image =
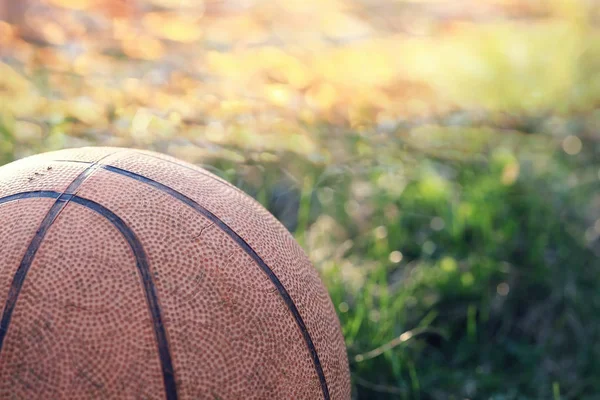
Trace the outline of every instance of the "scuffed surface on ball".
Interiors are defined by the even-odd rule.
[[[59,151],[31,157],[0,168],[0,199],[0,234],[0,306],[3,310],[0,352],[0,398],[87,398],[277,399],[350,399],[350,380],[345,345],[334,307],[315,269],[288,231],[262,206],[230,184],[198,167],[156,153],[110,148],[92,148]],[[58,212],[45,231],[38,229],[53,211]],[[28,263],[26,254],[36,251]],[[21,286],[14,284],[22,277]]]

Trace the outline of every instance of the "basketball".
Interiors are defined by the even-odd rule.
[[[0,167],[0,398],[7,399],[349,399],[351,390],[347,354],[337,315],[328,293],[311,262],[283,225],[256,201],[226,181],[198,167],[158,153],[120,148],[84,148],[58,151],[26,158]]]

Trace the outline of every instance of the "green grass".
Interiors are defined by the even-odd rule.
[[[360,398],[455,399],[470,398],[516,399],[561,398],[590,398],[600,392],[598,354],[598,318],[600,299],[597,250],[584,237],[590,223],[589,205],[600,187],[597,175],[597,149],[593,141],[584,143],[582,152],[575,157],[566,155],[551,133],[486,135],[484,130],[481,134],[495,144],[479,143],[476,157],[438,157],[406,148],[403,141],[391,136],[384,146],[348,134],[346,146],[362,147],[366,141],[375,150],[371,157],[356,156],[356,162],[340,165],[315,163],[291,154],[282,155],[277,162],[260,165],[261,180],[245,189],[258,195],[259,199],[294,232],[320,270],[338,310],[348,347],[356,394]],[[450,140],[460,142],[474,132],[452,129]],[[289,182],[284,171],[291,169],[304,180]],[[295,214],[276,205],[283,201],[295,204]],[[236,167],[233,163],[217,163],[222,170]]]

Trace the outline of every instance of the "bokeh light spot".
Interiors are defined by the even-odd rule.
[[[497,285],[497,293],[501,296],[505,296],[509,294],[510,289],[509,285],[505,282],[503,282]]]
[[[445,220],[440,217],[433,217],[430,223],[431,228],[435,231],[440,231],[444,229],[445,225]]]
[[[570,155],[576,155],[581,151],[582,147],[582,143],[580,139],[576,136],[572,135],[569,135],[564,139],[562,143],[562,147],[565,152]]]
[[[341,313],[345,313],[348,312],[349,308],[349,305],[345,302],[341,302],[340,304],[339,302],[338,308]]]
[[[377,239],[383,239],[387,237],[388,233],[387,228],[384,226],[379,226],[374,230],[374,234]]]
[[[390,262],[394,263],[398,263],[402,260],[403,256],[403,254],[399,251],[394,251],[389,254],[389,258]]]

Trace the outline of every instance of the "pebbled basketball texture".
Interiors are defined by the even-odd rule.
[[[300,399],[350,399],[350,381],[346,349],[334,307],[314,267],[286,229],[259,204],[229,183],[202,169],[167,156],[151,152],[114,148],[81,148],[41,154],[0,167],[0,399]]]

